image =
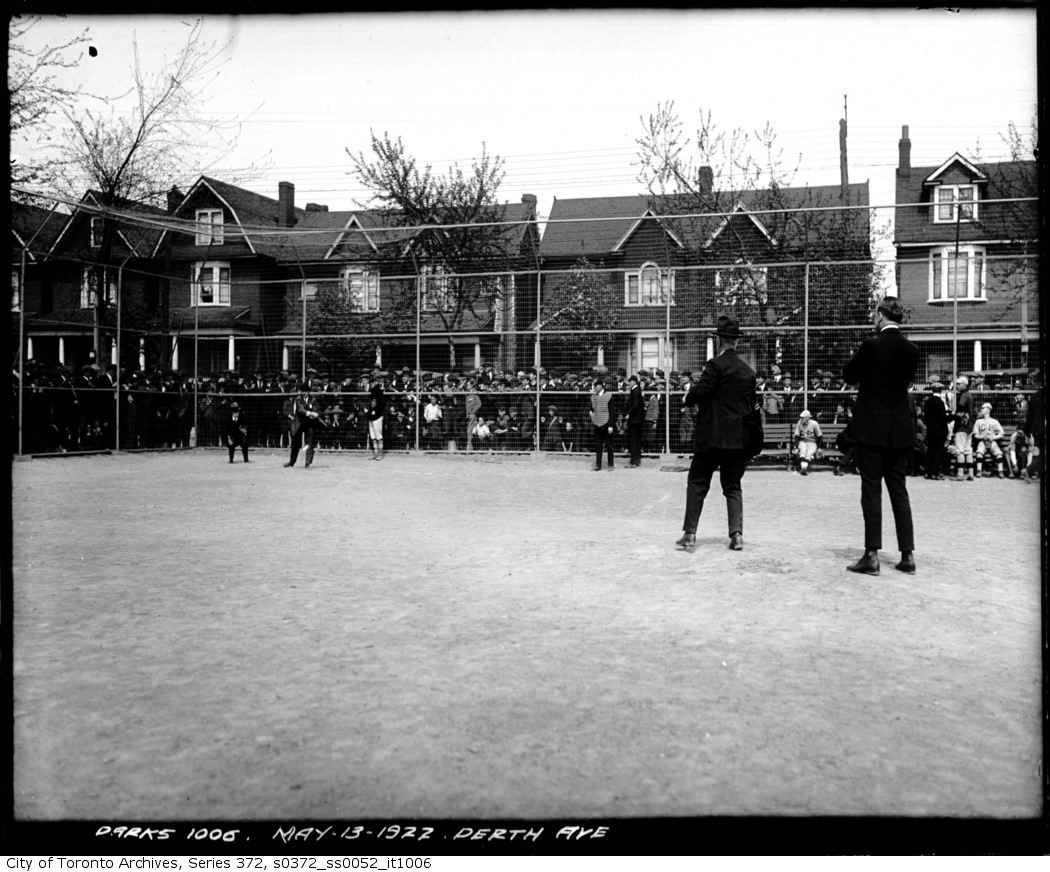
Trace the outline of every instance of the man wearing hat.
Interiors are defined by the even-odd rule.
[[[798,453],[800,472],[803,476],[808,475],[808,467],[811,461],[815,458],[818,446],[818,441],[822,439],[823,435],[818,422],[814,420],[809,410],[803,410],[800,415],[793,434],[794,442]]]
[[[316,442],[316,428],[320,416],[310,395],[308,382],[302,381],[298,388],[298,394],[293,403],[293,421],[290,450],[290,460],[284,464],[285,469],[294,466],[303,443],[307,444],[305,467],[309,468],[313,460]]]
[[[629,468],[637,468],[640,464],[642,445],[643,430],[645,422],[645,402],[643,398],[639,379],[635,374],[628,379],[629,389],[626,406],[627,410],[628,442],[630,459],[628,464]]]
[[[373,452],[373,460],[380,461],[384,458],[383,443],[384,418],[386,407],[386,398],[384,390],[384,378],[381,370],[375,369],[372,373],[369,390],[368,433]]]
[[[948,414],[944,396],[945,385],[935,375],[928,384],[931,392],[924,402],[923,409],[923,418],[927,433],[925,465],[925,478],[933,480],[944,480],[943,471],[946,445],[948,440]]]
[[[959,376],[956,380],[956,391],[954,409],[954,432],[952,438],[953,451],[955,458],[957,480],[963,480],[965,473],[965,480],[974,481],[973,470],[972,429],[973,423],[973,397],[969,390],[969,379],[965,376]]]
[[[861,479],[861,501],[865,533],[864,554],[856,563],[846,567],[851,571],[876,576],[880,571],[878,552],[882,545],[881,482],[885,481],[895,522],[897,540],[902,559],[894,566],[900,571],[911,574],[915,573],[913,523],[906,483],[909,460],[916,440],[908,391],[918,365],[919,349],[899,331],[905,312],[898,298],[886,297],[877,305],[873,318],[876,336],[865,341],[843,369],[844,381],[859,386],[853,416],[857,464]]]
[[[249,463],[248,450],[247,423],[243,417],[238,402],[234,401],[230,405],[228,414],[225,421],[225,440],[229,455],[229,463],[234,464],[235,448],[240,446],[244,463]]]
[[[742,551],[743,504],[741,482],[748,459],[744,446],[744,416],[756,407],[756,374],[737,354],[736,347],[740,334],[739,322],[728,316],[720,316],[714,334],[718,339],[718,352],[706,364],[697,382],[691,386],[683,401],[683,406],[697,408],[694,436],[694,452],[688,475],[686,506],[682,536],[675,544],[678,549],[691,553],[696,547],[696,530],[715,469],[720,471],[720,484],[727,504],[728,516],[729,548]]]

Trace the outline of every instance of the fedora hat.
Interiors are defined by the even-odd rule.
[[[741,334],[739,323],[736,319],[726,315],[722,315],[718,317],[717,325],[712,334],[717,336],[734,339],[739,338]]]

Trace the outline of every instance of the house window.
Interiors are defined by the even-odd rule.
[[[929,268],[929,302],[941,302],[957,299],[961,300],[986,301],[986,261],[984,248],[977,246],[960,246],[957,254],[954,246],[931,250]]]
[[[660,341],[658,337],[646,338],[643,337],[640,342],[640,369],[644,369],[651,372],[660,368]]]
[[[300,301],[305,300],[310,301],[316,299],[318,287],[317,283],[304,282],[299,285],[300,292],[299,297]]]
[[[102,243],[102,239],[104,224],[104,218],[95,216],[90,218],[90,248],[100,248]]]
[[[629,306],[648,306],[675,305],[675,273],[673,269],[662,270],[655,264],[650,262],[645,264],[636,272],[625,273],[625,294],[624,305]]]
[[[365,270],[350,268],[345,268],[340,272],[341,289],[349,309],[356,312],[379,312],[379,276]]]
[[[82,272],[80,303],[80,308],[85,309],[94,308],[98,302],[101,284],[100,278],[104,277],[106,295],[104,300],[107,304],[116,297],[116,283],[112,271],[97,267],[85,267]]]
[[[221,209],[201,209],[196,211],[196,245],[206,245],[213,244],[218,245],[223,243],[223,213]]]
[[[767,285],[768,271],[766,267],[755,267],[749,263],[740,262],[739,267],[716,271],[714,280],[716,291],[715,298],[718,306],[748,305],[765,305],[768,301]]]
[[[230,306],[231,284],[230,264],[226,262],[208,262],[193,264],[191,275],[191,306]]]
[[[11,307],[11,311],[21,311],[21,300],[20,277],[19,270],[12,268],[11,277],[12,298]]]
[[[459,279],[455,276],[451,275],[442,267],[424,267],[421,272],[422,287],[421,291],[422,309],[429,311],[447,311],[455,307],[455,297]]]
[[[936,206],[934,212],[934,223],[954,223],[957,219],[962,222],[971,222],[977,220],[976,185],[944,185],[935,189],[934,196]]]

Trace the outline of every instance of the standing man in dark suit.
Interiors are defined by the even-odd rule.
[[[740,331],[738,322],[730,316],[720,316],[714,334],[719,340],[717,355],[707,362],[699,379],[690,389],[683,401],[683,406],[698,406],[694,435],[694,453],[688,475],[686,508],[683,526],[684,535],[675,543],[678,549],[691,552],[696,548],[696,531],[715,469],[720,471],[720,481],[728,512],[729,549],[742,551],[743,504],[741,482],[748,460],[744,445],[744,416],[756,407],[756,373],[735,353]]]
[[[884,479],[894,517],[901,558],[894,568],[909,574],[915,573],[913,523],[906,483],[908,464],[915,440],[908,390],[920,357],[917,347],[902,335],[900,328],[904,313],[899,299],[888,297],[879,302],[873,317],[876,336],[865,341],[842,371],[846,383],[859,385],[853,420],[858,469],[861,477],[861,502],[865,531],[865,552],[857,562],[847,567],[850,571],[874,575],[880,572],[878,552],[882,544],[882,483]]]
[[[224,424],[224,437],[229,455],[229,463],[234,463],[235,449],[240,446],[244,463],[249,463],[248,450],[248,433],[247,422],[240,409],[239,403],[234,400],[230,405]]]
[[[943,471],[945,450],[948,438],[948,411],[943,398],[944,384],[935,376],[929,384],[932,393],[926,398],[923,407],[923,420],[926,426],[925,478],[939,480],[944,478]]]
[[[305,464],[305,468],[309,468],[313,460],[316,444],[316,431],[320,415],[310,394],[309,385],[303,381],[299,387],[297,396],[293,402],[293,412],[294,418],[292,427],[290,451],[290,460],[284,464],[285,469],[294,466],[304,441],[307,446]]]
[[[643,398],[639,378],[633,374],[629,379],[629,391],[627,399],[627,416],[629,455],[630,455],[629,468],[636,468],[640,465],[643,431],[645,424],[645,402]]]

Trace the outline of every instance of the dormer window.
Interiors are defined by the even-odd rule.
[[[671,269],[662,270],[655,263],[647,262],[638,271],[625,273],[625,306],[650,306],[675,305],[675,271]]]
[[[104,223],[104,218],[97,216],[90,217],[90,247],[96,249],[101,247]]]
[[[219,245],[223,243],[223,213],[221,209],[198,209],[196,213],[196,231],[195,244],[199,246],[212,244]]]
[[[977,220],[977,189],[975,185],[941,185],[934,190],[935,207],[934,212],[934,223],[940,223],[971,222]]]

